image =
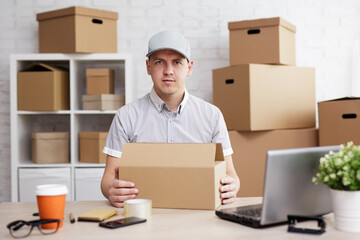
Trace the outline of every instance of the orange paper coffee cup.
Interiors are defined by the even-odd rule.
[[[68,192],[68,188],[64,185],[56,184],[49,184],[47,185],[41,185],[37,186],[35,192],[36,192],[38,208],[39,212],[40,219],[59,219],[60,221],[59,228],[61,228],[63,224],[64,212],[66,196]],[[57,227],[57,223],[50,223],[46,224],[42,224],[42,229],[54,229]]]

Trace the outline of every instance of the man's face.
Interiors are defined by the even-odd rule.
[[[159,96],[163,99],[168,99],[172,97],[182,97],[184,93],[185,87],[185,83],[186,77],[190,76],[192,72],[193,66],[193,61],[188,62],[186,58],[180,54],[174,51],[170,50],[159,50],[151,55],[150,60],[146,60],[147,71],[149,75],[151,75],[154,85],[154,89]]]

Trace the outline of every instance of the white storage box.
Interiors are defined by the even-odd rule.
[[[76,168],[75,171],[75,200],[78,201],[101,200],[106,200],[101,191],[100,184],[101,186],[101,180],[104,172],[104,168]]]
[[[70,168],[20,168],[18,177],[19,187],[19,201],[21,202],[25,201],[36,202],[35,189],[37,185],[48,184],[62,184],[66,185],[69,191],[66,197],[66,200],[69,201],[71,200],[71,175]]]

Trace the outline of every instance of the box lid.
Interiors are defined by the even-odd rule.
[[[347,101],[356,100],[354,101],[360,100],[360,97],[343,97],[341,98],[332,99],[328,100],[320,101],[319,104],[322,103],[330,102],[341,101]]]
[[[109,11],[90,8],[84,7],[75,6],[67,8],[40,13],[37,14],[37,21],[40,21],[54,18],[67,16],[72,15],[79,15],[95,17],[102,18],[112,19],[117,20],[118,18],[118,13],[116,12]]]
[[[37,64],[33,64],[20,71],[21,72],[46,72],[50,71],[54,72],[58,71],[63,72],[67,72],[69,71],[60,68],[51,66],[46,64],[40,63],[35,63]]]
[[[121,101],[121,99],[124,99],[124,95],[114,94],[91,94],[87,95],[82,95],[82,100],[85,101],[98,101],[102,100],[107,101]]]
[[[228,28],[229,30],[242,29],[252,28],[261,27],[266,27],[280,25],[286,28],[295,33],[296,31],[296,26],[290,23],[282,18],[278,17],[274,17],[276,18],[269,18],[250,20],[239,21],[233,22],[229,22],[228,24]]]
[[[112,74],[113,70],[108,68],[87,68],[86,71],[86,76],[106,76]]]
[[[224,159],[221,143],[126,143],[124,146],[120,163],[120,167],[133,167],[137,166],[142,167],[214,167],[216,161],[223,161]]]
[[[83,132],[79,132],[79,136],[80,138],[95,139],[106,139],[108,134],[108,132],[96,131],[85,131]]]
[[[69,132],[32,132],[32,139],[69,139]]]

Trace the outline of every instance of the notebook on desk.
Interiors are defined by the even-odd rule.
[[[327,214],[332,211],[330,195],[329,189],[320,184],[316,185],[311,181],[318,169],[319,159],[331,150],[335,152],[339,150],[340,146],[327,146],[325,147],[315,147],[291,149],[279,150],[272,150],[267,152],[267,156],[263,195],[263,202],[262,204],[231,208],[227,208],[216,210],[216,215],[221,218],[252,227],[259,228],[278,224],[287,223],[287,215],[315,216]]]

